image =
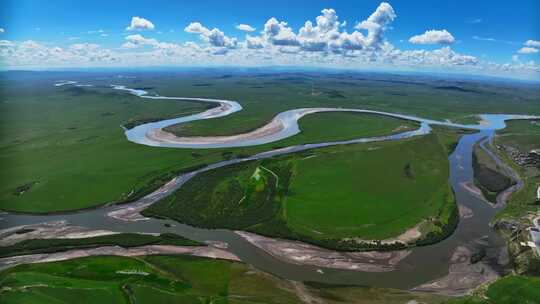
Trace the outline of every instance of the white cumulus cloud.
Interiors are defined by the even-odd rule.
[[[248,32],[252,32],[256,30],[255,28],[247,24],[240,24],[236,26],[237,29],[243,31]]]
[[[154,24],[150,21],[144,18],[136,16],[134,16],[133,18],[132,16],[131,24],[125,29],[129,31],[136,30],[152,30],[155,28]]]
[[[275,45],[282,46],[290,46],[299,44],[296,35],[293,31],[292,28],[288,27],[287,23],[282,21],[278,21],[274,16],[265,23],[263,31],[264,38],[271,43]]]
[[[375,12],[370,15],[368,19],[356,25],[356,29],[364,30],[368,30],[368,35],[366,41],[366,45],[369,47],[378,47],[383,41],[383,33],[387,26],[389,24],[397,17],[394,10],[391,5],[383,1],[377,8]]]
[[[528,40],[523,44],[528,47],[540,48],[540,41],[534,40]]]
[[[196,42],[174,43],[146,37],[137,32],[126,35],[121,48],[108,48],[95,44],[81,42],[64,47],[53,42],[17,41],[0,40],[0,65],[10,67],[57,67],[169,65],[221,65],[245,65],[249,66],[266,65],[285,65],[360,69],[421,69],[479,73],[493,75],[525,75],[530,78],[540,79],[540,65],[532,61],[521,61],[517,54],[508,63],[502,64],[490,62],[484,57],[477,58],[468,54],[457,53],[449,45],[455,38],[445,30],[430,31],[411,39],[426,43],[442,44],[440,48],[425,50],[419,46],[411,50],[399,50],[384,35],[398,16],[390,4],[383,2],[373,10],[354,17],[361,21],[351,30],[346,28],[346,22],[339,19],[337,12],[331,8],[324,8],[319,15],[310,20],[283,20],[273,17],[269,18],[264,24],[256,25],[260,32],[249,32],[239,40],[217,28],[209,28],[198,22],[192,22],[185,27],[185,32],[196,34],[201,40]],[[154,29],[153,23],[143,18],[135,17],[128,30]],[[520,53],[538,53],[540,41],[528,40],[523,43]],[[288,24],[297,24],[302,21],[302,26],[294,28]],[[477,38],[479,40],[498,41],[492,38]],[[70,39],[66,37],[66,41],[80,39],[79,37]],[[92,33],[105,34],[101,30]]]
[[[523,54],[531,54],[538,53],[539,51],[539,49],[532,47],[523,47],[518,50],[518,53]]]
[[[229,49],[237,47],[237,38],[231,38],[227,36],[220,30],[216,28],[210,30],[198,22],[192,22],[184,29],[186,32],[191,33],[199,34],[201,39],[209,44],[210,46],[220,48],[229,48]]]
[[[455,42],[455,38],[447,30],[443,29],[444,30],[427,30],[424,34],[412,36],[409,40],[410,43],[417,44],[447,44],[445,45],[451,44]]]

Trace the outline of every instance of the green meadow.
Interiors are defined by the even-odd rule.
[[[476,304],[539,303],[540,279],[536,277],[511,276],[500,279],[469,296],[452,298],[433,294],[413,293],[405,291],[348,285],[332,285],[309,282],[301,283],[284,280],[262,272],[242,263],[232,262],[224,260],[183,256],[151,256],[132,258],[108,256],[80,258],[66,261],[21,265],[0,272],[0,303],[187,303],[215,303],[244,304],[265,303],[274,304],[305,303],[306,297],[326,303],[386,304],[419,303]]]
[[[148,101],[126,93],[104,88],[87,88],[53,87],[50,81],[40,85],[19,87],[7,90],[0,105],[3,118],[1,123],[4,134],[0,142],[0,159],[3,165],[0,175],[3,182],[0,188],[0,209],[24,212],[49,212],[81,209],[112,202],[131,200],[156,188],[184,169],[221,160],[232,155],[245,155],[271,149],[276,146],[386,134],[417,127],[414,123],[373,115],[338,113],[326,113],[301,119],[302,133],[281,142],[255,147],[239,149],[213,149],[201,150],[158,148],[144,146],[131,143],[126,140],[121,125],[132,122],[187,115],[203,111],[207,105],[187,102],[153,100]],[[327,127],[337,119],[345,123]]]
[[[240,101],[245,110],[226,117],[196,122],[178,128],[179,133],[215,135],[249,131],[264,124],[281,111],[302,107],[346,107],[372,109],[416,115],[423,117],[461,121],[476,121],[474,114],[492,112],[540,114],[537,105],[540,89],[523,84],[445,81],[441,79],[410,76],[344,73],[295,73],[229,72],[218,70],[179,72],[146,72],[133,75],[108,72],[4,72],[0,74],[0,162],[2,166],[0,173],[0,210],[41,213],[81,209],[109,203],[133,200],[156,188],[183,170],[231,157],[237,157],[292,144],[330,140],[350,139],[359,136],[375,136],[412,128],[415,124],[388,118],[337,113],[318,114],[301,119],[303,132],[292,138],[271,144],[248,148],[199,150],[155,148],[132,144],[126,140],[121,126],[197,113],[206,109],[209,104],[175,101],[146,100],[110,88],[110,84],[122,84],[132,88],[143,88],[153,95],[222,98]],[[52,86],[57,80],[75,80],[96,85],[91,87]]]
[[[394,237],[417,225],[427,243],[439,240],[452,232],[456,223],[456,206],[448,182],[448,155],[460,134],[449,132],[441,135],[435,134],[401,141],[329,147],[266,160],[249,162],[208,171],[195,176],[176,192],[144,210],[143,215],[169,218],[198,227],[240,229],[267,235],[297,239],[336,249],[350,250],[359,249],[372,249],[371,245],[343,240],[354,238],[365,240],[380,240]]]
[[[522,303],[533,304],[540,303],[540,277],[519,276],[511,275],[498,280],[488,286],[474,295],[447,301],[448,304],[507,304]]]
[[[394,237],[430,217],[437,217],[448,201],[453,205],[453,197],[447,181],[449,169],[446,152],[435,134],[400,143],[359,146],[318,153],[298,160],[295,174],[290,186],[290,192],[284,203],[284,213],[286,221],[291,229],[315,238],[344,238],[357,237],[365,239],[382,239]]]
[[[130,258],[103,256],[76,259],[62,262],[22,265],[3,271],[0,275],[0,282],[3,287],[0,293],[0,303],[201,303],[300,303],[291,286],[282,286],[278,279],[251,268],[244,264],[223,260],[182,256],[152,256],[137,258]]]
[[[303,107],[343,107],[372,109],[400,113],[441,120],[450,119],[458,122],[473,123],[479,120],[473,115],[485,113],[501,113],[540,114],[540,109],[536,106],[540,100],[540,89],[533,85],[503,82],[477,81],[464,81],[406,75],[346,73],[251,73],[247,72],[243,74],[232,73],[206,77],[202,75],[195,75],[187,82],[177,80],[174,86],[168,84],[167,80],[153,80],[152,84],[162,95],[175,96],[183,94],[227,99],[239,101],[245,109],[230,116],[204,121],[199,121],[186,124],[175,130],[184,135],[226,135],[249,131],[261,126],[278,113],[286,110]]]
[[[245,264],[223,260],[185,256],[151,256],[131,258],[104,256],[83,258],[59,262],[22,265],[0,272],[0,282],[2,286],[0,293],[0,303],[14,303],[131,303],[244,304],[266,303],[271,304],[296,304],[305,303],[306,299],[314,299],[328,303],[405,303],[413,300],[431,303],[442,303],[448,298],[441,296],[396,290],[351,286],[337,286],[314,283],[293,282],[275,277],[257,270]]]

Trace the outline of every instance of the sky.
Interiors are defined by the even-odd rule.
[[[326,0],[222,1],[71,1],[5,0],[0,3],[0,68],[5,69],[30,69],[102,67],[205,66],[281,66],[339,68],[366,70],[434,71],[479,74],[515,78],[540,79],[540,1],[410,1],[400,0],[384,2],[364,0],[330,1]]]

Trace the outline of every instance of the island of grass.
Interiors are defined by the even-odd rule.
[[[0,258],[19,255],[25,255],[43,253],[51,253],[71,250],[76,249],[82,249],[95,248],[105,246],[118,246],[126,248],[150,245],[196,246],[205,246],[205,244],[194,241],[172,233],[164,233],[159,235],[155,235],[131,233],[114,234],[84,238],[69,238],[47,239],[30,239],[19,242],[9,246],[0,246]]]
[[[205,172],[194,177],[173,194],[142,211],[145,216],[166,217],[194,226],[209,228],[224,228],[249,231],[269,236],[295,239],[338,250],[400,249],[409,246],[433,243],[451,234],[457,224],[458,215],[453,193],[448,182],[449,169],[448,156],[459,135],[455,133],[433,133],[425,136],[398,141],[328,147],[266,160],[246,162]]]
[[[511,178],[507,176],[503,170],[495,161],[487,151],[483,149],[480,143],[476,143],[473,149],[472,166],[473,166],[474,180],[475,185],[481,190],[484,197],[491,203],[497,203],[497,196],[502,192],[516,183]]]

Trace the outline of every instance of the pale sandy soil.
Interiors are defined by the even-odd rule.
[[[388,239],[382,240],[382,243],[392,243],[396,241],[401,242],[406,244],[411,243],[419,239],[422,235],[420,231],[420,227],[421,223],[416,226],[410,229],[409,229],[397,237],[395,238]]]
[[[135,221],[148,220],[149,218],[144,217],[139,213],[149,206],[163,197],[168,193],[173,191],[180,185],[184,182],[184,178],[189,178],[189,173],[182,176],[178,176],[174,178],[158,189],[150,194],[138,200],[137,202],[118,206],[118,209],[110,212],[107,215],[118,220],[127,221]]]
[[[69,238],[86,238],[107,235],[117,234],[119,233],[107,230],[92,230],[84,227],[68,225],[66,221],[52,221],[38,224],[18,226],[2,230],[0,230],[0,246],[8,246],[24,240],[33,239]],[[20,234],[16,232],[24,229],[32,229],[32,231]]]
[[[462,205],[458,205],[459,215],[460,213],[460,218],[465,219],[466,219],[470,218],[474,216],[473,210],[467,207]]]
[[[278,116],[276,116],[267,124],[255,130],[246,133],[228,136],[205,136],[183,137],[179,137],[162,129],[155,129],[148,132],[146,136],[149,140],[162,143],[177,144],[222,144],[233,143],[237,141],[255,140],[276,134],[285,129],[285,122]],[[302,109],[296,113],[296,118],[299,119],[306,115],[319,112],[326,112],[339,109],[316,108],[308,109]],[[209,113],[212,115],[228,110],[229,105],[223,103],[221,107],[216,108],[215,113]]]
[[[385,244],[392,244],[398,242],[405,244],[413,243],[421,237],[422,235],[420,228],[423,223],[423,221],[415,226],[407,230],[403,233],[396,237],[390,238],[385,239],[380,241],[380,243]],[[353,240],[359,243],[375,243],[379,241],[374,240],[370,240],[358,238],[349,238],[348,240]]]
[[[385,272],[394,270],[397,264],[411,252],[404,250],[403,251],[381,252],[372,251],[368,252],[341,252],[329,250],[305,243],[293,241],[276,239],[261,236],[251,233],[240,231],[235,232],[250,243],[278,259],[289,263],[339,269],[355,270],[369,272]]]
[[[220,144],[229,143],[237,141],[249,140],[253,140],[266,137],[277,133],[283,130],[284,126],[281,120],[274,118],[271,122],[257,129],[247,133],[229,136],[205,136],[183,137],[179,137],[162,129],[156,129],[149,131],[145,136],[150,140],[162,143],[187,144]]]
[[[483,195],[482,191],[471,181],[467,182],[464,182],[460,184],[462,187],[476,197],[484,201],[489,203],[485,198]]]
[[[412,289],[413,291],[432,292],[445,295],[458,296],[467,294],[476,287],[494,281],[501,276],[489,265],[482,261],[472,264],[469,262],[472,254],[471,250],[464,246],[458,246],[454,252],[451,258],[449,270],[449,274],[439,279],[423,284]],[[501,264],[506,263],[503,251],[499,251],[497,259]]]

